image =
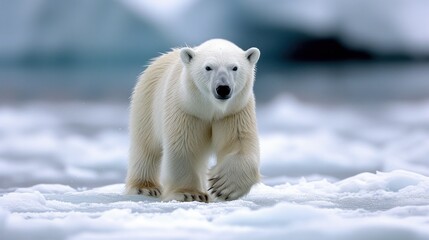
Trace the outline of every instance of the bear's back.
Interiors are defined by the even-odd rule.
[[[149,64],[145,71],[144,70],[143,75],[146,77],[150,76],[150,78],[155,78],[152,80],[155,80],[164,77],[165,73],[175,66],[179,63],[179,55],[180,49],[173,49],[173,50],[153,59]],[[146,79],[146,81],[151,81],[148,79]]]

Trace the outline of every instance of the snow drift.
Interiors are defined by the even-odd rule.
[[[46,239],[115,239],[120,238],[135,239],[140,238],[163,239],[220,239],[258,239],[263,238],[280,239],[429,239],[429,232],[427,224],[429,220],[429,178],[415,173],[400,170],[387,173],[380,172],[376,174],[365,173],[334,183],[325,180],[313,181],[302,181],[296,184],[284,184],[271,187],[261,184],[257,185],[246,198],[230,202],[198,203],[162,202],[150,197],[121,195],[124,184],[111,185],[87,190],[73,188],[63,185],[38,185],[28,188],[21,188],[0,197],[0,238],[5,239]]]

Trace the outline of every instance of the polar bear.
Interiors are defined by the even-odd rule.
[[[256,47],[244,51],[228,40],[212,39],[194,48],[185,47],[173,50],[155,59],[140,76],[132,95],[130,113],[130,133],[131,137],[128,172],[126,182],[126,193],[160,197],[165,201],[171,200],[208,202],[215,199],[226,200],[234,200],[248,193],[253,185],[260,180],[259,161],[260,155],[255,112],[255,101],[253,90],[256,64],[260,56],[260,52]],[[216,165],[207,172],[210,155],[216,156]]]

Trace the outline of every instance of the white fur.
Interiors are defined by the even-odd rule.
[[[207,202],[210,198],[206,189],[210,189],[211,197],[229,200],[236,199],[248,193],[253,185],[259,181],[259,145],[256,124],[253,88],[255,69],[260,53],[258,49],[254,48],[244,51],[232,43],[221,39],[214,39],[194,48],[176,49],[154,60],[139,78],[132,97],[131,104],[130,129],[131,141],[129,165],[126,183],[126,193],[131,194],[140,194],[159,196],[161,192],[164,200],[190,201],[194,200]],[[231,86],[232,92],[231,98],[227,100],[220,100],[214,97],[214,88],[221,80]],[[216,154],[217,164],[207,173],[207,161],[211,153]],[[207,65],[212,70],[206,71]]]

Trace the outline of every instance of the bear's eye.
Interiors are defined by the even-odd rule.
[[[213,69],[211,67],[207,66],[205,68],[206,71],[211,71]]]
[[[232,69],[233,71],[237,71],[238,69],[237,65],[236,67],[235,65]]]

